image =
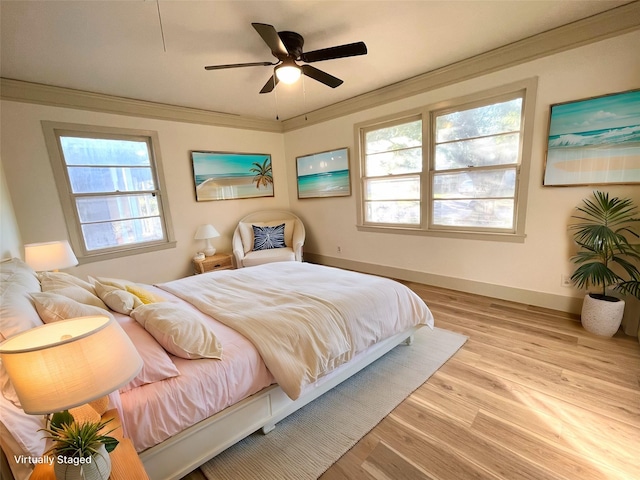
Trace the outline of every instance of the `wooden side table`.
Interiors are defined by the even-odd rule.
[[[198,274],[213,271],[230,269],[234,269],[233,260],[233,255],[225,253],[218,253],[214,255],[207,257],[203,260],[193,260],[194,273]]]
[[[111,458],[112,468],[109,480],[150,480],[144,469],[143,465],[130,439],[123,437],[121,423],[116,409],[105,412],[102,419],[106,420],[110,418],[114,419],[109,425],[110,428],[117,428],[109,435],[118,439],[119,443],[115,449],[109,454]],[[55,480],[55,475],[52,465],[44,464],[38,464],[34,469],[32,474],[29,480]]]

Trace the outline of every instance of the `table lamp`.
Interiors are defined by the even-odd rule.
[[[57,271],[60,269],[68,268],[77,265],[78,261],[66,239],[61,241],[56,241],[39,243],[25,244],[25,262],[36,271],[42,272],[47,271]]]
[[[193,239],[202,239],[206,240],[206,247],[204,251],[205,256],[213,256],[217,250],[211,245],[211,238],[219,237],[220,235],[216,229],[210,224],[205,224],[198,227],[197,231]]]
[[[142,368],[142,360],[130,339],[112,316],[89,316],[69,319],[43,325],[15,335],[0,344],[0,357],[14,387],[23,410],[29,414],[49,414],[69,409],[98,399],[125,385],[135,377]]]

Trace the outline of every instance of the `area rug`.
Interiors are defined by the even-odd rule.
[[[208,480],[293,480],[316,479],[373,428],[398,405],[440,368],[467,341],[465,336],[442,329],[421,328],[416,334],[412,346],[400,345],[349,379],[277,424],[275,430],[266,435],[258,432],[244,439],[201,466],[201,470]]]

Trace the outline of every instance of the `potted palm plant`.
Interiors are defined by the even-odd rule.
[[[582,309],[581,320],[584,328],[592,333],[610,337],[616,333],[622,320],[625,301],[610,294],[611,289],[622,293],[640,293],[632,287],[640,280],[640,272],[634,262],[640,260],[640,254],[629,241],[629,238],[639,238],[634,228],[640,218],[636,218],[637,208],[631,199],[626,198],[610,197],[608,193],[593,191],[593,197],[583,200],[582,206],[576,208],[579,213],[571,217],[578,221],[569,227],[574,233],[574,239],[580,249],[571,260],[579,266],[570,278],[578,288],[600,287],[600,291],[588,293],[585,297]]]
[[[45,454],[54,456],[54,472],[57,480],[108,480],[111,470],[111,461],[108,453],[112,451],[119,443],[117,439],[108,436],[113,430],[104,432],[106,426],[112,419],[101,422],[86,421],[77,423],[68,411],[53,414],[48,428],[44,429],[45,437],[53,442],[51,447]]]

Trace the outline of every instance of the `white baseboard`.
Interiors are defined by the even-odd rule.
[[[510,301],[576,314],[580,313],[582,305],[582,297],[570,297],[493,284],[422,272],[401,268],[380,265],[305,252],[305,261],[394,278],[407,281],[411,281],[495,298]]]

